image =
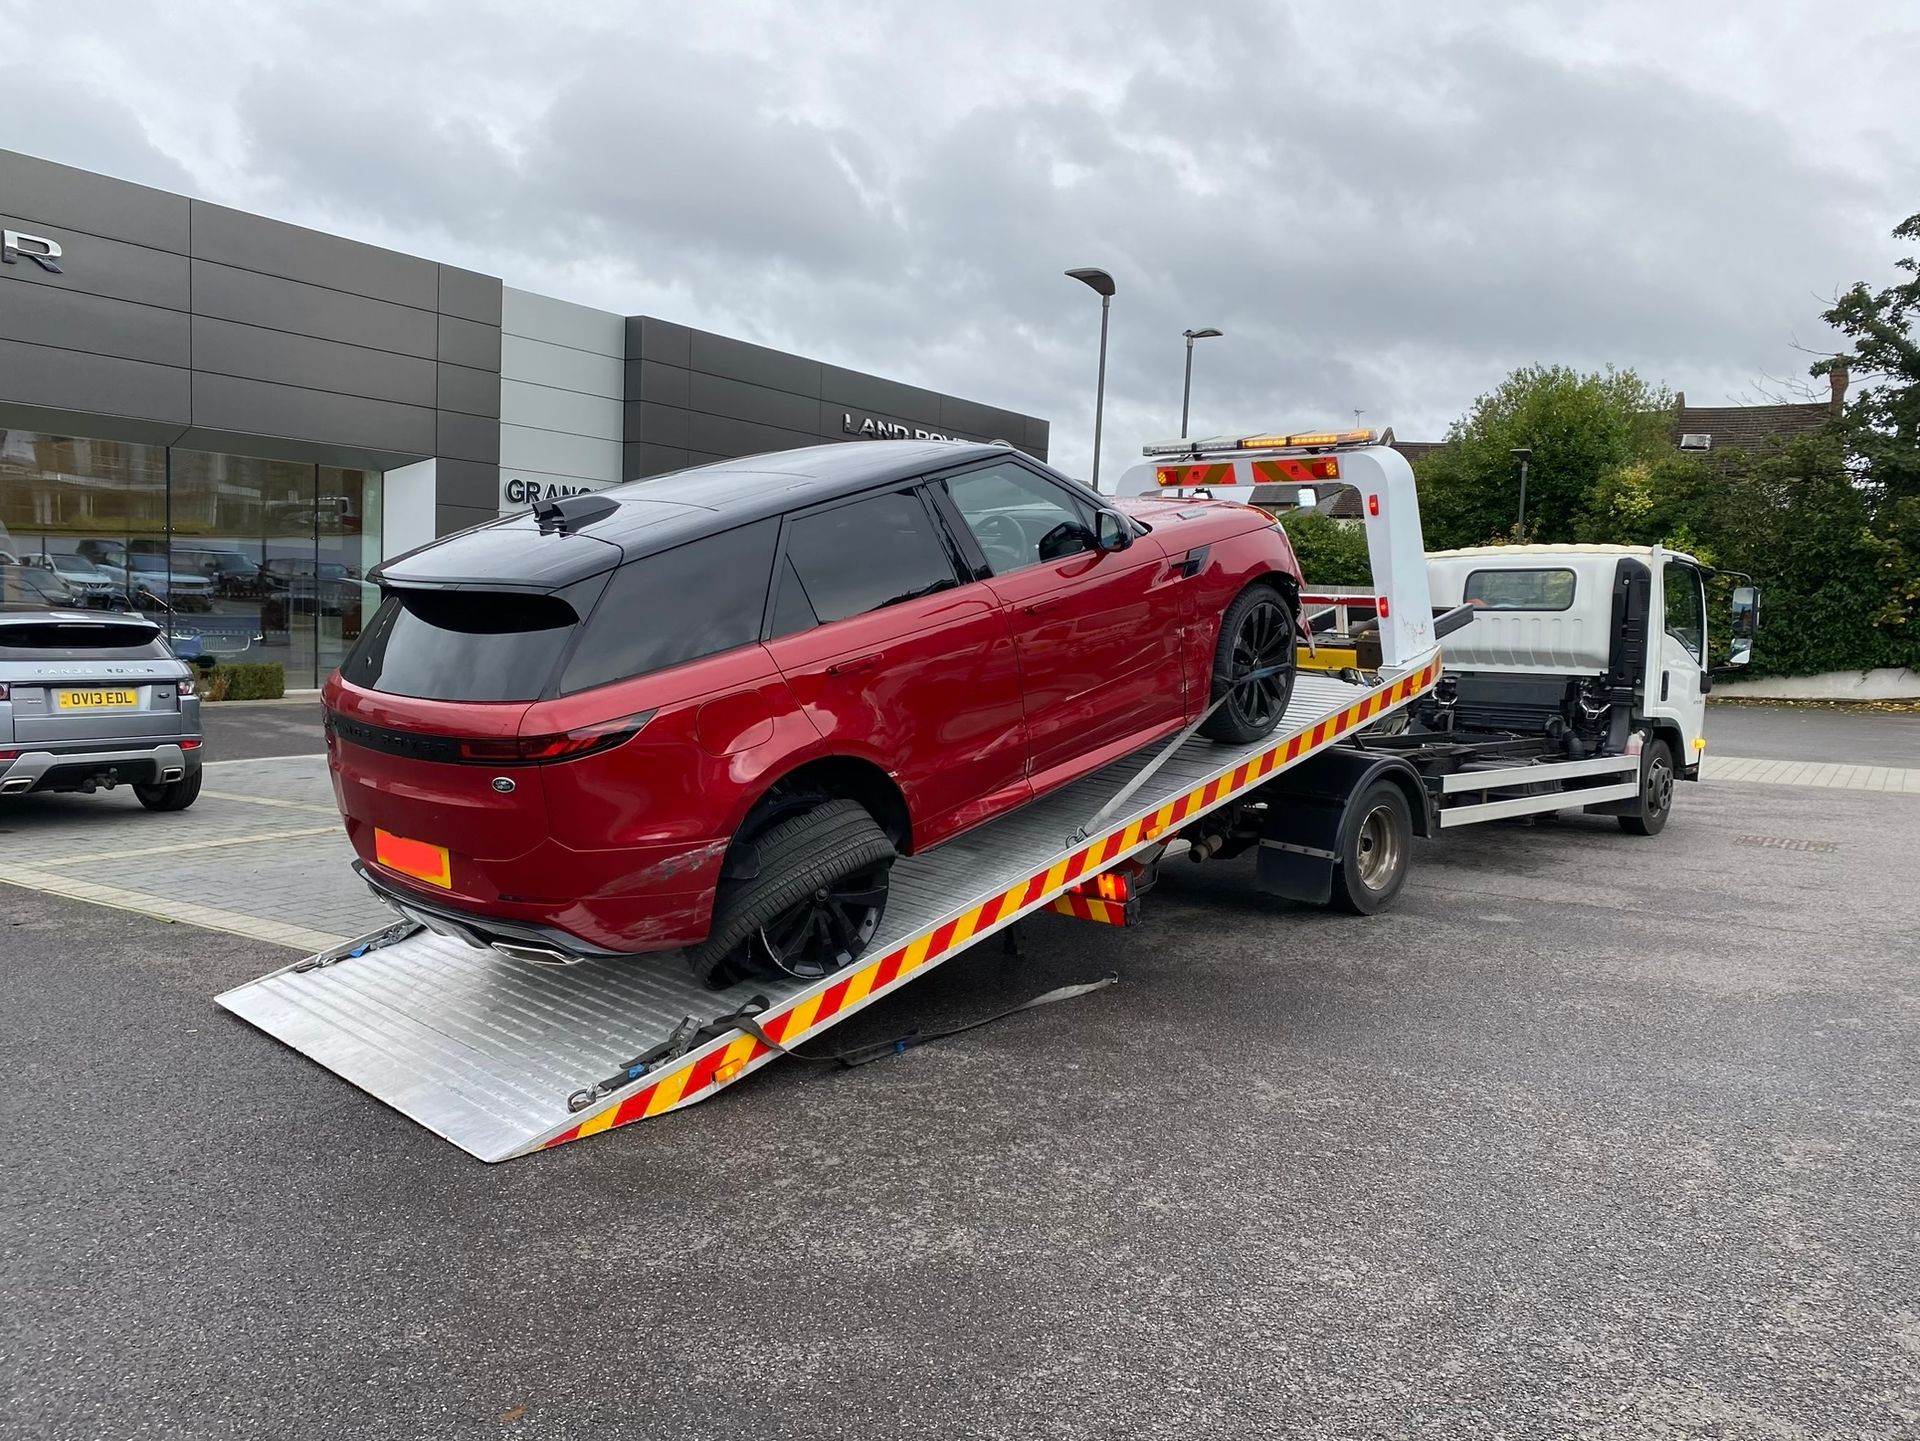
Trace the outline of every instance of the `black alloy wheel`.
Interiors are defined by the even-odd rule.
[[[1243,592],[1225,614],[1215,660],[1212,699],[1219,706],[1201,729],[1210,738],[1231,743],[1248,743],[1272,732],[1282,721],[1294,686],[1296,658],[1296,626],[1292,610],[1278,591],[1267,585],[1256,585]]]
[[[766,963],[778,972],[802,980],[818,979],[846,967],[861,954],[879,927],[888,891],[888,861],[823,885],[759,929],[758,946]]]

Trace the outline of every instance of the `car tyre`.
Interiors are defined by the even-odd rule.
[[[1662,831],[1670,815],[1675,775],[1673,753],[1669,742],[1660,738],[1649,738],[1642,752],[1640,775],[1641,786],[1638,807],[1634,813],[1617,817],[1620,827],[1628,833],[1643,836],[1657,835]]]
[[[194,803],[201,790],[203,772],[195,769],[175,782],[148,784],[134,784],[133,789],[142,806],[152,811],[167,812],[184,810]]]
[[[686,951],[694,976],[715,990],[750,975],[812,980],[839,971],[857,959],[877,930],[885,908],[890,869],[897,856],[895,847],[864,807],[848,799],[827,800],[774,823],[749,839],[757,855],[754,875],[720,883],[709,938]]]
[[[1294,686],[1296,618],[1289,603],[1275,587],[1262,583],[1248,587],[1229,606],[1222,619],[1213,667],[1210,701],[1216,707],[1200,727],[1200,733],[1222,743],[1246,744],[1269,735],[1281,724]]]

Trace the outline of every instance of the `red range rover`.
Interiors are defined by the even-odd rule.
[[[1291,690],[1299,574],[1286,536],[1265,513],[1228,503],[1118,500],[1096,494],[1003,445],[862,441],[735,460],[547,504],[433,543],[376,570],[384,601],[325,692],[331,774],[362,875],[391,906],[439,931],[522,958],[555,961],[684,947],[696,973],[716,985],[761,970],[816,977],[851,962],[879,927],[893,859],[930,848],[1184,727],[1212,707],[1201,733],[1232,743],[1257,739],[1278,725]]]

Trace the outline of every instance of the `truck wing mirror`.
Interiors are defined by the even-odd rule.
[[[1754,635],[1759,624],[1759,594],[1756,586],[1742,585],[1732,591],[1731,607],[1730,652],[1726,665],[1733,667],[1745,666],[1750,662]]]

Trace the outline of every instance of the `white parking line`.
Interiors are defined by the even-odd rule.
[[[207,907],[30,869],[10,868],[0,882],[65,898],[97,904],[173,922],[190,924],[311,953],[341,944],[348,938],[216,908]]]
[[[231,758],[203,761],[203,767],[249,765],[273,762],[309,759],[324,759],[324,752],[309,752],[291,755]]]
[[[255,796],[234,792],[214,790],[202,790],[201,796],[271,807],[300,810],[337,817],[339,813],[335,807],[270,797]]]
[[[286,839],[336,834],[340,828],[331,826],[246,833],[241,835],[114,850],[98,850],[70,855],[38,859],[36,869],[61,865],[87,864],[95,861],[175,854]]]

